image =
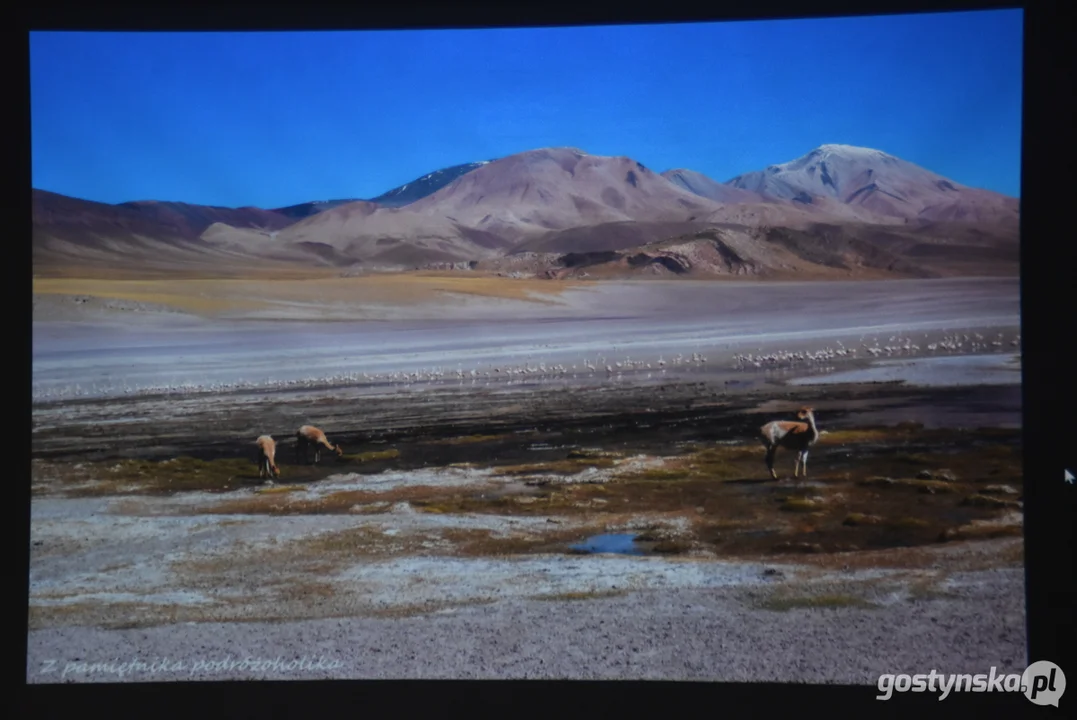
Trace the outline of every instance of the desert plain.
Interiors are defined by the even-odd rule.
[[[314,271],[217,278],[52,275],[35,279],[28,683],[215,679],[510,678],[755,680],[870,684],[886,672],[1022,672],[1025,666],[1019,303],[1017,277],[954,277],[848,280],[539,279],[476,271],[347,275]],[[810,453],[806,478],[793,478],[793,453],[778,450],[778,481],[767,475],[758,427],[810,405],[822,434]],[[313,464],[294,457],[294,431],[310,422],[342,448]],[[263,433],[276,438],[281,477],[264,483],[257,474],[254,439]]]

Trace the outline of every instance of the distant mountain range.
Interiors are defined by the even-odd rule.
[[[823,145],[798,159],[737,177],[728,182],[728,186],[806,205],[841,206],[868,211],[857,215],[866,218],[877,216],[930,221],[952,220],[994,223],[1017,221],[1019,201],[994,192],[966,187],[911,163],[877,150],[844,145]]]
[[[386,207],[401,207],[433,193],[464,174],[480,167],[491,161],[482,161],[453,166],[435,171],[366,201]],[[358,198],[321,201],[314,201],[286,207],[274,209],[273,211],[291,218],[299,219],[352,202],[360,201]]]
[[[595,156],[573,148],[546,148],[435,171],[370,200],[315,201],[277,209],[225,208],[150,201],[109,205],[33,190],[33,240],[35,273],[72,265],[165,270],[259,263],[394,269],[450,265],[554,276],[617,274],[884,274],[910,276],[1017,273],[1019,200],[960,184],[881,151],[844,145],[823,145],[796,159],[720,182],[692,170],[678,169],[657,173],[631,158]]]

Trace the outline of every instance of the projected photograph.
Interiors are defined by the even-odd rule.
[[[1021,673],[1026,669],[1019,254],[1022,15],[1021,11],[586,27],[296,32],[31,32],[33,352],[28,683],[348,678],[566,679],[755,681],[874,684],[885,673]]]

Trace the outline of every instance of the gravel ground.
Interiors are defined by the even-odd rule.
[[[269,623],[213,623],[139,629],[55,628],[30,632],[26,675],[30,683],[188,680],[361,678],[366,679],[643,679],[874,684],[882,672],[985,672],[994,665],[1002,672],[1022,672],[1025,666],[1024,571],[1013,569],[968,573],[957,578],[950,598],[892,601],[877,608],[817,607],[775,611],[755,608],[742,587],[662,589],[583,601],[514,600],[409,618],[351,618]],[[261,665],[244,670],[242,662]]]

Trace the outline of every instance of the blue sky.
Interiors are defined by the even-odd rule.
[[[627,155],[658,171],[684,166],[720,180],[797,157],[826,142],[875,147],[968,185],[1019,196],[1023,13],[1009,10],[883,17],[636,26],[476,30],[259,33],[31,33],[32,185],[41,189],[108,203],[156,198],[211,205],[277,207],[316,199],[369,198],[442,167],[549,146],[573,146],[597,155]]]

